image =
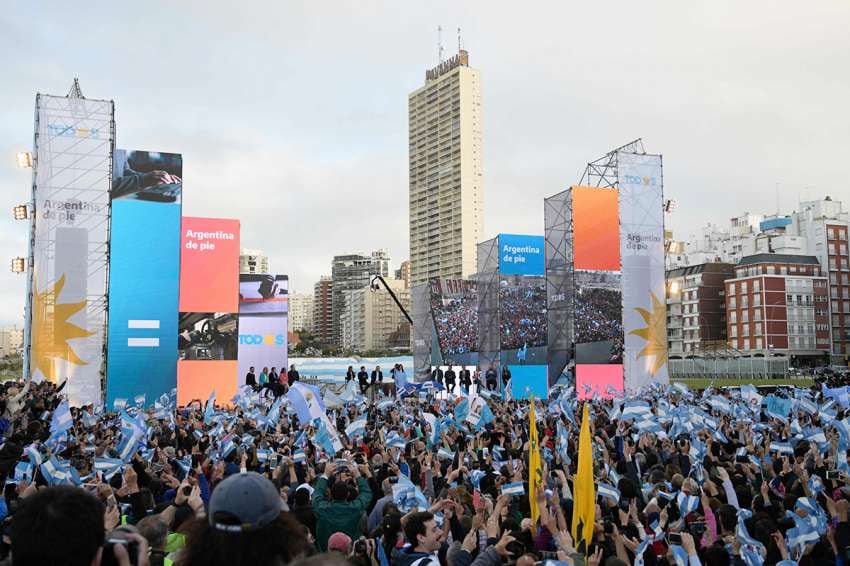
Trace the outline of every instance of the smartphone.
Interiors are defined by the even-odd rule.
[[[190,486],[184,486],[182,489],[182,491],[183,495],[187,497],[190,496],[192,489],[192,487]]]
[[[129,559],[130,564],[134,565],[138,564],[139,554],[138,542],[128,540],[114,536],[110,536],[103,544],[103,548],[101,562],[101,566],[117,566],[119,563],[113,549],[114,546],[119,544],[125,546]]]
[[[621,498],[619,502],[619,507],[621,511],[628,512],[630,509],[630,501],[629,499]]]
[[[841,471],[839,470],[827,470],[826,473],[826,479],[831,480],[837,480],[841,479]]]
[[[701,537],[705,533],[706,527],[706,522],[693,522],[688,525],[688,529],[691,534],[696,538]]]
[[[681,545],[682,543],[681,533],[668,533],[667,535],[667,539],[670,545]]]
[[[746,455],[740,456],[742,455],[736,455],[735,460],[736,463],[746,464],[749,463],[749,457]]]
[[[397,484],[399,480],[400,479],[396,476],[392,476],[388,478],[390,484]]]
[[[118,505],[117,499],[116,499],[114,495],[109,495],[107,499],[107,506],[110,507],[117,507]]]

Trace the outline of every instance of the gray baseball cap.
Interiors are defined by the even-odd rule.
[[[208,514],[210,525],[219,530],[234,532],[245,532],[259,529],[266,526],[276,519],[283,509],[281,499],[278,490],[270,480],[256,472],[245,472],[231,475],[216,486],[210,500]]]

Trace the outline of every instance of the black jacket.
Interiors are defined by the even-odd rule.
[[[454,371],[450,369],[445,372],[444,376],[447,383],[454,383],[456,379],[456,375]]]
[[[362,370],[356,374],[359,382],[364,385],[368,383],[369,375],[365,370]]]
[[[288,378],[288,382],[290,385],[298,381],[299,381],[300,377],[299,372],[296,370],[289,370],[287,374]]]
[[[257,385],[256,378],[255,374],[253,372],[249,372],[246,376],[246,385],[254,386]]]
[[[441,382],[443,381],[444,373],[442,369],[438,368],[432,370],[431,375],[432,380],[435,381]]]
[[[274,372],[270,372],[268,375],[268,383],[271,384],[275,384],[279,383],[279,374],[278,374]]]
[[[383,372],[381,371],[373,370],[371,374],[371,381],[372,383],[381,382],[383,381]]]
[[[460,384],[471,385],[471,373],[469,369],[462,369],[459,374]]]

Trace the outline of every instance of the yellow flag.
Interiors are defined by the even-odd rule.
[[[534,400],[532,396],[530,405],[529,418],[529,460],[528,464],[529,474],[529,499],[532,523],[536,524],[539,518],[540,513],[537,501],[537,490],[543,486],[543,476],[535,413]]]
[[[574,482],[574,504],[572,518],[572,535],[578,550],[586,552],[590,545],[594,529],[595,513],[595,487],[593,475],[592,449],[589,416],[589,403],[585,402],[583,410],[582,420],[579,438],[578,457],[578,467]],[[580,542],[584,540],[584,547],[581,546]]]

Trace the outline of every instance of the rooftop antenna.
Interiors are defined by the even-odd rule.
[[[443,62],[443,56],[442,33],[442,27],[439,25],[437,29],[438,33],[438,65]]]
[[[457,29],[458,49],[458,54],[462,49],[461,33],[461,29],[459,26]]]
[[[779,187],[780,183],[776,181],[775,185],[776,199],[776,216],[779,217],[780,211],[780,206]]]

